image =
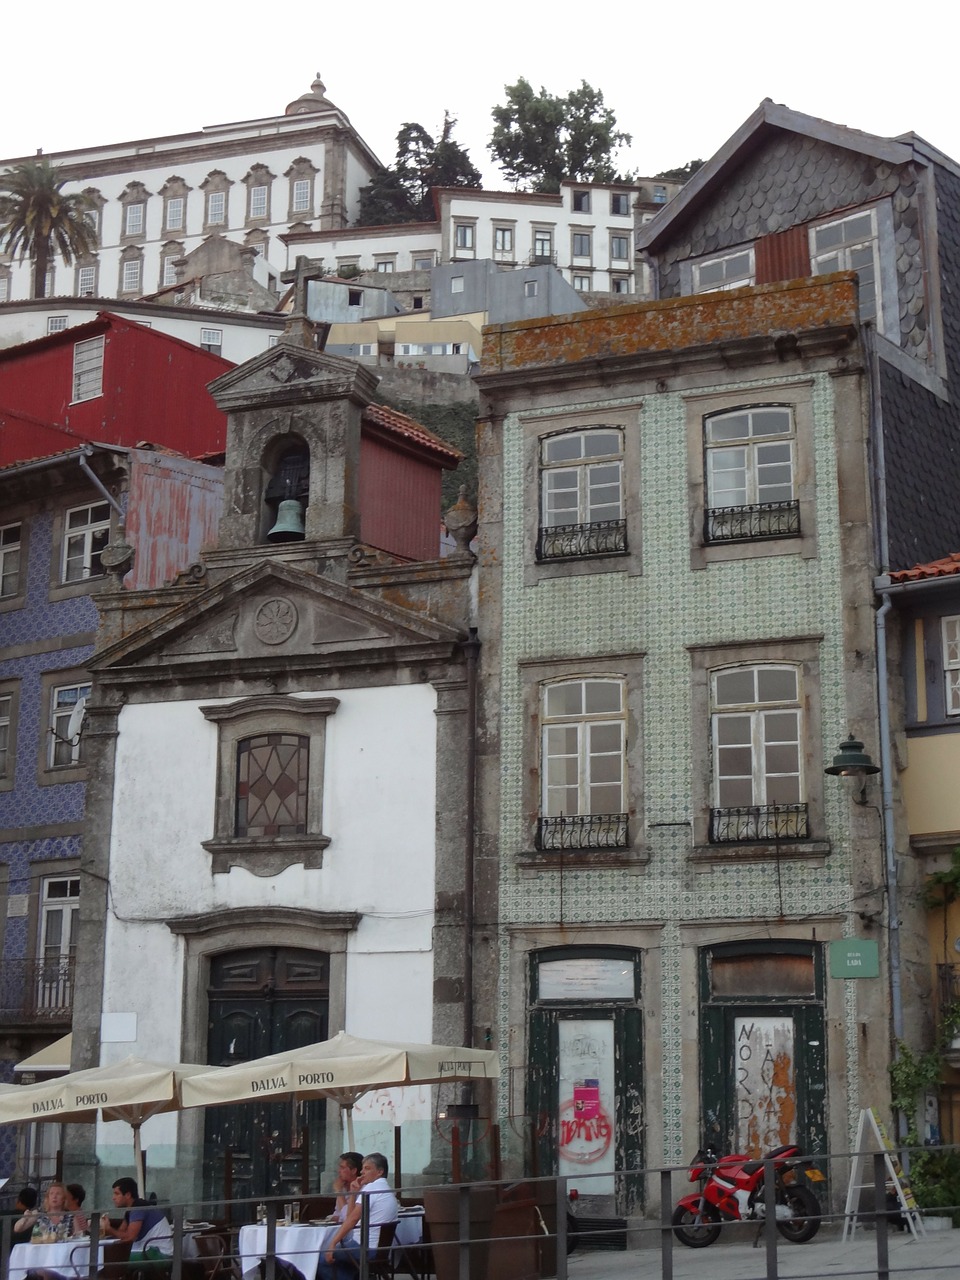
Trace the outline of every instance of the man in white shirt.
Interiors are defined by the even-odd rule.
[[[370,1252],[375,1252],[379,1242],[380,1229],[383,1225],[396,1223],[398,1216],[398,1202],[387,1180],[388,1161],[381,1153],[375,1152],[366,1156],[363,1160],[359,1177],[351,1187],[356,1197],[344,1220],[327,1243],[318,1268],[318,1280],[355,1280],[358,1273],[361,1250],[361,1226],[362,1206],[365,1198],[369,1204],[369,1235],[367,1245]]]

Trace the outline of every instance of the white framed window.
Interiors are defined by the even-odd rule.
[[[49,335],[65,331],[67,327],[67,316],[62,315],[50,316],[47,319],[47,334]]]
[[[12,694],[0,694],[0,780],[6,781],[13,776],[13,744],[11,736],[13,709],[13,699]]]
[[[305,212],[311,210],[312,204],[312,181],[308,179],[295,179],[292,185],[291,212]]]
[[[38,1010],[71,1009],[73,1001],[74,975],[79,917],[80,877],[75,876],[44,877],[41,884],[36,1005]]]
[[[545,228],[535,228],[533,234],[533,252],[535,260],[541,260],[552,261],[553,255],[553,231]]]
[[[96,289],[97,269],[95,265],[87,265],[79,266],[77,273],[77,296],[81,297],[92,296]]]
[[[162,259],[162,270],[161,285],[165,287],[175,284],[177,276],[175,263],[178,259],[169,254]]]
[[[280,338],[278,334],[268,335],[268,344],[267,342],[268,349],[275,347],[279,344]]]
[[[524,281],[524,296],[529,298],[538,296],[538,281],[534,279],[529,279]]]
[[[181,196],[168,198],[165,205],[165,230],[170,231],[179,231],[184,229],[185,211],[185,198]]]
[[[72,399],[74,403],[99,397],[102,393],[104,350],[104,335],[75,343],[74,354]]]
[[[619,193],[613,192],[610,196],[610,211],[612,216],[626,216],[630,214],[630,197],[628,193]]]
[[[122,262],[121,293],[138,292],[140,288],[141,276],[141,261],[138,257]]]
[[[494,235],[494,250],[497,252],[508,253],[512,253],[514,248],[514,227],[494,227],[493,231]]]
[[[473,224],[469,223],[457,223],[455,226],[455,247],[458,249],[473,250],[475,246],[475,228]]]
[[[712,843],[746,842],[804,838],[808,828],[802,764],[803,725],[802,692],[798,668],[792,665],[765,664],[722,669],[711,672],[711,742],[713,762],[713,801],[709,835]]]
[[[126,205],[124,209],[124,235],[129,237],[142,235],[144,230],[144,217],[145,207],[142,202],[134,202]]]
[[[379,273],[393,273],[396,269],[396,258],[380,258],[375,261],[375,270]]]
[[[206,221],[208,225],[223,225],[226,221],[226,191],[212,191],[207,194],[207,217]]]
[[[0,269],[0,303],[4,303],[10,300],[10,277],[5,271],[9,269]]]
[[[541,486],[541,518],[537,549],[538,560],[625,552],[626,548],[626,529],[623,506],[623,431],[616,428],[597,427],[545,437],[541,442],[540,482]]]
[[[541,722],[541,800],[537,847],[542,849],[626,847],[628,840],[628,825],[625,805],[626,714],[623,679],[603,677],[586,677],[548,683],[542,687]]]
[[[629,237],[625,235],[613,234],[610,239],[610,251],[611,259],[621,261],[625,261],[629,259]]]
[[[573,287],[580,292],[592,290],[592,277],[588,274],[574,274],[572,278]]]
[[[0,527],[0,600],[16,597],[20,591],[20,580],[22,537],[22,526],[17,522]]]
[[[83,211],[83,219],[89,228],[95,244],[98,241],[100,232],[100,222],[101,216],[99,208],[89,208]]]
[[[817,275],[843,270],[857,271],[860,312],[862,319],[875,319],[879,327],[882,321],[881,291],[879,287],[879,249],[875,212],[872,208],[809,229],[812,274]]]
[[[693,264],[693,292],[698,293],[729,290],[753,284],[755,275],[753,247],[733,253],[717,256]]]
[[[52,264],[46,272],[45,283],[45,295],[49,298],[55,296],[55,268]]]
[[[572,235],[572,253],[574,257],[583,257],[590,258],[592,250],[592,238],[590,232],[574,232]]]
[[[250,188],[249,193],[249,219],[262,218],[267,217],[268,189],[266,185],[258,185]]]
[[[48,766],[52,768],[68,767],[82,763],[82,734],[76,731],[71,719],[81,701],[85,701],[90,697],[91,687],[89,682],[55,686],[51,690]]]
[[[421,271],[427,271],[431,270],[434,264],[434,259],[432,254],[428,255],[420,255],[414,256],[412,266],[414,270]]]
[[[948,716],[960,716],[960,616],[950,616],[941,618],[941,633],[942,661],[945,683],[945,709]]]
[[[745,408],[709,416],[704,420],[706,492],[705,538],[708,542],[733,541],[751,538],[797,536],[800,532],[799,504],[795,492],[795,434],[793,410],[787,405]]]
[[[460,276],[451,277],[450,286],[451,284],[451,293],[455,294],[464,292],[464,277]]]
[[[611,280],[611,292],[617,294],[630,294],[630,280],[629,276],[613,276]]]
[[[221,329],[215,328],[201,328],[200,335],[200,345],[202,349],[215,354],[220,355],[222,350],[222,340],[223,334]]]
[[[103,569],[100,557],[109,540],[110,528],[110,506],[105,501],[69,509],[65,514],[61,567],[61,582],[66,583],[76,582],[103,575]]]

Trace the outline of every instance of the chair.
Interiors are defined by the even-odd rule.
[[[196,1252],[195,1257],[183,1260],[182,1267],[183,1275],[189,1280],[217,1280],[230,1275],[230,1269],[226,1261],[226,1247],[223,1238],[214,1234],[198,1234],[192,1237]]]
[[[368,1275],[379,1280],[393,1280],[394,1275],[393,1264],[393,1244],[396,1231],[396,1222],[391,1222],[380,1225],[377,1248],[375,1252],[368,1260]]]
[[[132,1243],[128,1241],[110,1240],[103,1242],[103,1263],[97,1273],[100,1280],[129,1280]],[[86,1276],[89,1264],[90,1247],[87,1243],[76,1247],[71,1252],[70,1267],[74,1276]]]

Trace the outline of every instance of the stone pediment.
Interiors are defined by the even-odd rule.
[[[330,355],[282,339],[276,346],[221,376],[208,385],[219,409],[227,410],[294,401],[301,402],[350,397],[366,403],[371,400],[379,379],[366,368],[347,358]]]
[[[262,561],[226,579],[101,652],[91,665],[98,670],[134,667],[171,669],[210,663],[249,663],[253,667],[329,665],[338,661],[395,661],[398,651],[407,650],[412,661],[423,648],[454,644],[461,638],[454,629],[317,574],[287,564]]]

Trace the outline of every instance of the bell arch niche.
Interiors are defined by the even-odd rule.
[[[300,435],[293,432],[270,438],[261,458],[261,509],[258,542],[272,544],[304,540],[307,515],[311,490],[311,457],[309,443]]]

